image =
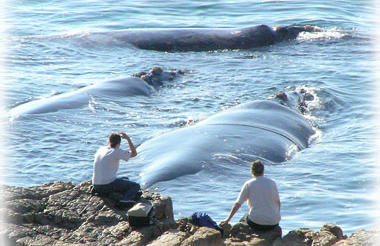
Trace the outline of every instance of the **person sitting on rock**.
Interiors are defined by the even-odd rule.
[[[243,184],[239,195],[228,217],[220,223],[222,226],[228,223],[244,202],[247,201],[249,208],[249,214],[245,216],[245,220],[254,231],[268,231],[277,227],[281,219],[280,210],[281,205],[279,195],[276,184],[274,181],[268,178],[264,177],[264,165],[259,159],[251,163],[251,172],[254,177]]]
[[[120,133],[113,133],[109,136],[108,145],[99,148],[95,155],[94,162],[94,167],[92,180],[93,188],[93,193],[97,193],[101,195],[107,195],[113,192],[118,192],[123,194],[123,198],[119,202],[132,202],[140,192],[140,184],[130,181],[127,177],[115,178],[119,167],[119,163],[121,159],[127,161],[131,158],[136,156],[137,152],[130,138],[123,132]],[[126,139],[129,145],[130,151],[121,149],[120,147],[121,143],[121,138]]]

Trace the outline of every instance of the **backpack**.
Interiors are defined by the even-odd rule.
[[[196,212],[191,216],[191,220],[193,224],[199,226],[203,226],[218,230],[223,234],[223,230],[210,216],[205,213],[200,212]]]

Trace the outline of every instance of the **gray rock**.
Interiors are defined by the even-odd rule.
[[[221,236],[221,233],[217,230],[206,227],[199,227],[199,229],[192,235],[183,241],[181,245],[186,246],[219,246],[223,244]]]
[[[8,242],[12,245],[127,245],[145,245],[159,236],[174,225],[172,202],[169,197],[144,191],[141,202],[151,202],[156,212],[154,225],[135,229],[131,228],[127,220],[126,210],[115,208],[115,201],[109,198],[94,196],[90,195],[90,182],[84,182],[75,186],[70,183],[56,182],[34,187],[26,188],[7,186],[2,186],[2,193],[8,195],[5,205],[2,209],[6,215],[6,229],[5,234]]]

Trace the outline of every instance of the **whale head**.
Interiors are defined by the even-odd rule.
[[[305,31],[306,31],[306,27],[286,26],[275,27],[276,37],[277,41],[282,41],[287,40],[296,39],[299,33]]]
[[[156,88],[161,86],[164,84],[163,81],[170,81],[174,80],[174,78],[185,73],[185,71],[183,70],[174,70],[164,71],[162,68],[158,67],[154,67],[147,73],[148,72],[143,72],[137,73],[132,76],[137,77],[143,80],[148,84]]]

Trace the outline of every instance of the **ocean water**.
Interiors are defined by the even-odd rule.
[[[301,227],[317,229],[327,222],[339,224],[347,235],[359,229],[368,229],[374,226],[373,215],[375,208],[374,199],[371,195],[375,179],[374,169],[377,162],[373,145],[374,121],[373,32],[373,7],[371,1],[177,1],[57,1],[49,0],[27,1],[18,0],[9,3],[6,66],[5,101],[8,110],[27,102],[75,90],[94,83],[121,78],[158,66],[168,69],[185,69],[190,71],[162,87],[149,96],[109,97],[93,98],[83,107],[13,119],[9,118],[6,135],[9,140],[7,172],[2,174],[6,184],[28,186],[59,180],[77,183],[90,179],[92,175],[93,155],[99,146],[106,144],[107,136],[114,131],[126,131],[136,145],[167,132],[190,125],[232,106],[254,100],[272,98],[275,93],[282,90],[291,93],[305,89],[311,92],[315,98],[306,116],[318,133],[318,138],[306,149],[297,153],[290,161],[266,166],[266,175],[277,182],[282,203],[282,229],[287,231]],[[122,45],[107,35],[94,35],[97,31],[108,32],[126,29],[189,28],[224,28],[253,26],[261,24],[272,26],[285,25],[314,25],[321,28],[323,32],[302,34],[295,40],[265,47],[245,50],[224,50],[212,52],[162,52],[142,50]],[[196,211],[205,211],[219,222],[227,216],[243,183],[250,178],[248,161],[228,153],[220,153],[213,162],[203,166],[200,172],[153,185],[150,189],[173,197],[175,218],[189,216]],[[147,164],[137,157],[120,166],[119,174],[129,176],[132,180],[139,181],[139,171]],[[247,210],[246,204],[235,216],[232,222],[236,222]]]

